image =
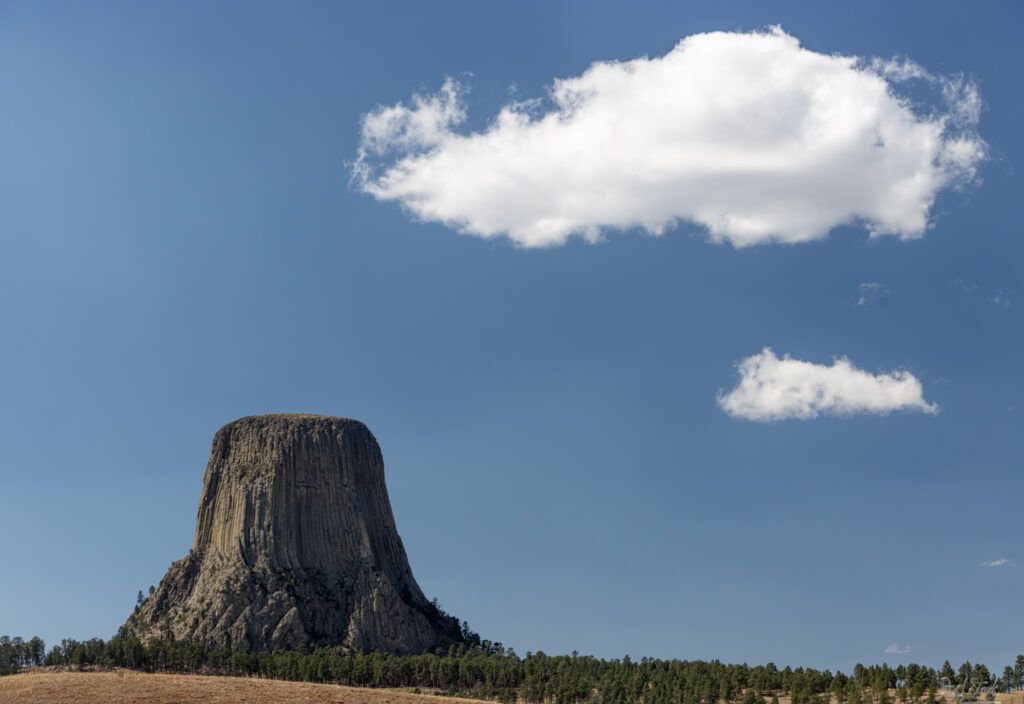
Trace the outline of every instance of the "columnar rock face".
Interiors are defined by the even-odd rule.
[[[155,592],[127,619],[126,630],[145,640],[168,633],[212,645],[261,650],[323,644],[342,644],[401,653],[425,651],[443,643],[461,641],[459,623],[426,600],[412,575],[388,499],[380,450],[371,432],[359,421],[323,416],[283,414],[246,417],[222,427],[215,436],[200,498],[194,547],[185,558],[173,564]]]

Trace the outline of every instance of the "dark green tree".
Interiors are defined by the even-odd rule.
[[[30,663],[36,666],[41,666],[45,657],[45,642],[36,635],[26,643],[26,656]]]
[[[764,698],[757,693],[754,689],[747,689],[744,693],[740,704],[765,704]]]
[[[957,671],[956,684],[966,687],[969,686],[972,670],[972,666],[969,661],[965,661]]]

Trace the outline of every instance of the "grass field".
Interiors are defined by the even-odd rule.
[[[480,701],[395,690],[359,688],[334,685],[220,676],[206,676],[175,674],[149,674],[128,670],[89,672],[53,671],[47,667],[0,678],[0,704],[113,704],[117,703],[146,704],[268,704],[273,703],[308,704],[474,704]],[[1019,692],[1013,695],[997,694],[997,704],[1024,704],[1024,693]],[[780,697],[780,704],[788,704],[789,697]]]
[[[304,704],[337,703],[350,704],[449,704],[474,701],[391,690],[354,688],[343,686],[232,677],[167,674],[149,674],[124,670],[109,672],[70,672],[30,671],[0,678],[0,704],[111,704],[125,702],[136,704],[266,704],[273,703]]]

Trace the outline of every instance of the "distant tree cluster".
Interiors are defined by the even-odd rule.
[[[778,704],[778,696],[790,696],[793,704],[894,704],[892,691],[901,704],[933,702],[941,686],[984,686],[1006,691],[1024,687],[1024,654],[996,680],[984,665],[965,663],[955,671],[947,660],[939,671],[916,664],[898,666],[857,664],[851,675],[801,668],[777,668],[773,663],[755,666],[647,658],[606,660],[578,654],[551,656],[538,652],[521,657],[501,644],[480,639],[472,645],[459,644],[427,654],[402,656],[376,651],[369,653],[341,646],[258,652],[212,648],[171,638],[143,642],[122,632],[111,640],[63,641],[46,653],[42,639],[0,638],[0,671],[7,675],[29,665],[120,667],[152,672],[195,673],[247,676],[370,687],[411,687],[452,695],[491,699],[506,704],[519,701],[529,704],[769,704]]]
[[[5,635],[0,637],[0,675],[12,674],[27,666],[42,664],[45,656],[45,642],[36,636],[25,642],[21,637],[12,637]]]

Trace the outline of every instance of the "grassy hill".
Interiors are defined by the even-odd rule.
[[[108,704],[122,702],[137,704],[265,704],[275,703],[308,704],[496,704],[485,701],[415,693],[406,690],[361,688],[338,685],[224,676],[207,676],[180,674],[149,674],[131,670],[76,672],[55,668],[33,668],[14,675],[0,678],[0,704]],[[996,695],[997,704],[1024,704],[1024,692]],[[780,704],[789,704],[789,697],[780,697]],[[953,699],[940,698],[939,702],[954,703]]]
[[[122,702],[138,704],[264,704],[283,702],[290,704],[447,704],[473,701],[468,700],[391,690],[354,688],[345,686],[234,677],[173,674],[149,674],[126,670],[107,672],[63,672],[40,668],[0,678],[0,704],[108,704]]]

